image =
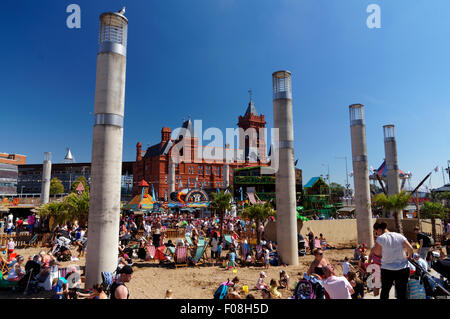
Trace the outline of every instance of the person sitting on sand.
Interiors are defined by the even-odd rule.
[[[82,293],[78,292],[76,293],[78,298],[80,297],[90,299],[108,299],[108,297],[104,291],[102,285],[98,284],[94,285],[92,292],[85,294],[87,293]]]
[[[260,276],[257,281],[256,285],[256,289],[261,290],[267,288],[267,286],[264,282],[264,278],[266,278],[266,275],[264,271],[262,271],[261,273],[260,271]]]
[[[262,299],[271,299],[271,295],[269,289],[267,288],[265,288],[261,290]]]
[[[242,299],[242,298],[239,293],[235,286],[228,288],[228,292],[226,298],[227,299]]]
[[[11,282],[17,282],[21,280],[24,277],[25,273],[24,268],[23,270],[22,265],[24,261],[24,257],[20,255],[19,254],[16,258],[16,261],[13,266],[10,270],[8,274],[7,280]]]
[[[271,299],[281,299],[282,295],[277,289],[278,289],[277,283],[275,279],[271,279],[269,289]]]
[[[280,277],[279,284],[281,288],[285,288],[288,289],[289,287],[289,275],[283,270],[281,270],[280,273]]]
[[[328,243],[327,242],[326,238],[324,237],[322,233],[320,233],[319,238],[321,245],[322,248],[330,249],[334,249],[335,247]]]
[[[308,275],[316,274],[321,277],[323,277],[324,273],[322,268],[330,264],[327,259],[322,255],[324,255],[323,250],[319,249],[315,249],[313,252],[315,258],[312,262],[307,272]]]

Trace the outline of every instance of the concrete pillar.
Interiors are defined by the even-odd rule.
[[[369,247],[373,247],[374,241],[373,241],[371,201],[370,194],[369,174],[367,157],[366,134],[364,119],[364,106],[361,104],[354,104],[349,106],[350,116],[351,139],[353,160],[354,182],[357,226],[358,240],[359,244],[365,243]]]
[[[122,160],[123,130],[126,62],[127,30],[128,20],[123,15],[124,9],[118,13],[103,13],[100,17],[100,26],[99,47],[97,61],[95,100],[95,122],[93,132],[90,199],[90,204],[88,226],[88,239],[86,269],[86,287],[91,287],[95,284],[101,283],[101,271],[113,272],[117,268],[120,206]]]
[[[43,170],[42,179],[41,192],[41,196],[40,200],[41,204],[47,204],[49,201],[50,191],[51,169],[52,166],[51,157],[52,154],[49,152],[45,152],[44,155]]]
[[[400,184],[398,172],[399,169],[397,155],[397,151],[395,133],[395,128],[393,124],[383,126],[384,136],[385,154],[386,168],[388,195],[392,195],[400,193]],[[403,219],[403,215],[401,212],[397,212],[393,211],[392,214],[399,213],[399,219]]]
[[[223,179],[225,188],[228,188],[230,185],[230,169],[229,164],[225,164],[223,168]]]
[[[175,192],[175,171],[176,169],[175,164],[172,160],[171,156],[169,156],[169,160],[168,177],[168,188],[169,192],[168,196],[170,199],[170,194],[174,192]]]
[[[295,176],[294,159],[294,146],[293,123],[292,97],[291,76],[291,72],[287,71],[277,71],[272,74],[273,86],[273,102],[274,128],[279,130],[279,139],[274,148],[276,158],[278,152],[279,166],[276,175],[276,198],[277,220],[276,224],[277,230],[277,239],[278,251],[283,263],[291,265],[298,265],[297,219],[296,210]]]

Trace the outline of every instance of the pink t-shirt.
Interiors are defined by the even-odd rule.
[[[330,299],[351,299],[351,296],[350,291],[353,289],[351,285],[345,277],[343,277],[331,276],[323,281],[323,285],[324,285],[326,291],[330,297]]]

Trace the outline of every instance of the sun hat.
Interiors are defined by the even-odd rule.
[[[260,274],[261,275],[265,277],[266,277],[266,275],[264,271],[261,271]]]

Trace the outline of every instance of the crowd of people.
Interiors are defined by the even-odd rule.
[[[267,279],[266,271],[272,266],[281,266],[276,243],[264,239],[264,224],[257,226],[256,222],[228,215],[222,220],[214,217],[196,218],[192,215],[174,213],[170,214],[122,215],[120,221],[117,268],[107,286],[103,281],[87,291],[80,288],[81,280],[80,275],[74,284],[72,275],[79,269],[71,269],[63,275],[56,270],[59,263],[84,257],[87,249],[87,227],[78,225],[76,222],[55,227],[54,240],[50,250],[29,257],[25,265],[25,257],[15,254],[15,244],[11,237],[6,246],[8,270],[5,280],[27,290],[31,280],[38,287],[52,289],[54,298],[126,299],[131,295],[126,285],[132,279],[134,259],[149,260],[149,246],[170,248],[182,246],[195,247],[201,239],[208,238],[209,262],[212,266],[219,265],[226,270],[234,270],[238,267],[260,266],[262,270],[254,287],[247,284],[238,289],[239,277],[221,283],[222,291],[221,297],[230,299],[255,298],[255,294],[248,291],[250,286],[265,299],[278,299],[282,298],[297,299],[317,298],[338,299],[363,299],[366,291],[371,291],[382,299],[387,299],[394,284],[397,299],[406,299],[408,294],[408,284],[415,267],[410,261],[414,261],[427,271],[431,270],[433,243],[429,236],[415,229],[418,247],[414,247],[402,234],[388,231],[386,223],[376,223],[373,227],[375,246],[370,248],[363,244],[359,245],[355,250],[352,258],[346,257],[331,264],[325,255],[326,250],[334,248],[321,233],[317,236],[308,226],[305,239],[298,233],[299,242],[307,241],[308,251],[315,257],[305,273],[298,273],[296,280],[292,281],[286,269],[280,269],[279,278]],[[4,229],[5,233],[23,228],[27,229],[32,235],[40,218],[34,214],[30,215],[25,225],[20,217],[11,228],[11,213],[7,218]],[[182,229],[181,234],[174,242],[166,236],[168,229],[175,230]],[[173,255],[162,249],[161,254],[170,262]],[[167,290],[165,298],[170,299],[174,297],[172,290]],[[444,259],[446,255],[441,247],[439,258]],[[74,248],[78,253],[77,257],[70,255]],[[449,237],[442,244],[448,249]],[[190,255],[188,260],[194,264],[194,255]],[[341,268],[343,275],[337,275]]]

